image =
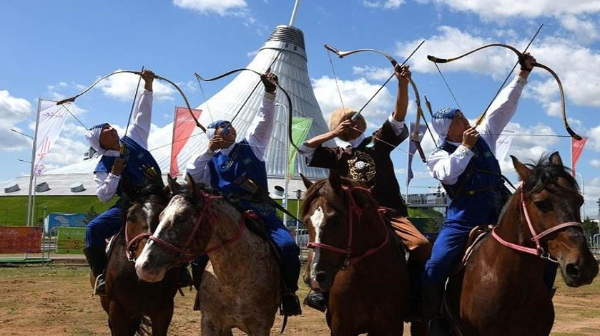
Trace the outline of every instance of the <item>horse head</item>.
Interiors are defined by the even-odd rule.
[[[377,238],[367,232],[373,231],[374,225],[364,225],[366,221],[382,220],[377,211],[378,206],[376,202],[360,182],[341,177],[336,171],[330,170],[329,178],[312,183],[303,177],[304,182],[307,189],[302,209],[303,220],[307,227],[309,235],[309,241],[308,246],[311,250],[308,257],[307,267],[304,274],[304,280],[314,291],[328,291],[332,286],[336,275],[340,270],[344,270],[369,255],[375,252],[387,242],[387,234],[383,244],[381,244],[381,233]],[[374,249],[368,247],[379,246]]]
[[[125,218],[125,225],[124,230],[126,242],[126,253],[129,260],[134,261],[138,257],[146,243],[147,239],[157,227],[160,214],[169,201],[170,195],[168,188],[166,188],[160,176],[157,176],[141,186],[135,187],[125,178],[121,180],[121,187],[123,191],[123,201],[125,205],[123,208],[123,218]]]
[[[212,234],[214,217],[211,210],[210,203],[215,196],[208,193],[197,185],[189,175],[185,178],[187,183],[184,187],[169,177],[169,187],[172,193],[170,201],[161,213],[158,225],[153,235],[148,236],[148,241],[145,245],[135,264],[136,272],[139,278],[145,281],[152,282],[160,281],[169,269],[180,266],[202,254]]]
[[[590,283],[598,273],[598,264],[588,247],[581,224],[580,209],[583,204],[584,200],[579,191],[576,181],[564,166],[559,154],[555,151],[548,159],[542,158],[537,165],[525,165],[512,156],[512,161],[522,183],[521,188],[513,196],[510,204],[520,209],[522,226],[519,231],[524,245],[521,250],[542,257],[558,264],[560,268],[563,279],[568,286],[575,287]],[[535,248],[525,247],[535,245]]]

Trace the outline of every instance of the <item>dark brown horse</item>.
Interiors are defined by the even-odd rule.
[[[163,212],[158,228],[136,262],[136,269],[139,277],[147,281],[161,281],[167,271],[202,254],[207,254],[211,261],[203,275],[199,291],[199,300],[202,313],[201,326],[201,335],[232,335],[232,328],[238,328],[248,334],[269,336],[280,301],[281,284],[279,264],[270,247],[270,243],[247,229],[247,213],[243,212],[222,196],[208,188],[198,186],[187,176],[187,187],[182,187],[170,179],[169,183],[174,192],[170,202]]]
[[[134,260],[145,245],[145,235],[153,233],[159,221],[159,215],[169,201],[169,194],[158,176],[155,181],[141,188],[131,188],[121,181],[126,193],[122,199],[124,224],[120,232],[113,238],[111,255],[106,269],[106,296],[101,298],[101,303],[108,316],[109,326],[113,335],[123,335],[146,334],[151,327],[152,335],[166,335],[172,318],[174,305],[174,297],[178,288],[178,270],[173,270],[166,275],[162,282],[150,283],[139,280],[136,274]]]
[[[302,217],[308,229],[310,251],[303,280],[315,291],[329,291],[329,303],[326,317],[332,335],[357,335],[363,333],[371,335],[401,335],[403,331],[403,319],[407,308],[408,282],[404,251],[393,241],[393,235],[378,210],[378,204],[367,189],[358,182],[340,177],[338,173],[331,169],[329,178],[312,183],[305,179],[307,190],[302,210]]]
[[[535,165],[524,165],[512,156],[513,163],[522,183],[505,207],[493,232],[475,248],[462,274],[451,278],[447,288],[447,306],[457,322],[463,335],[549,335],[554,321],[553,292],[543,281],[543,273],[548,261],[557,263],[567,287],[576,287],[591,283],[598,272],[598,264],[588,248],[581,225],[580,210],[583,200],[575,180],[563,166],[560,156],[557,152]]]

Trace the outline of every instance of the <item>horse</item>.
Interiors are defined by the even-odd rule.
[[[108,316],[108,324],[113,335],[122,335],[147,334],[151,328],[152,335],[166,335],[172,318],[174,307],[174,297],[178,288],[179,271],[175,270],[168,273],[162,281],[153,283],[144,282],[139,280],[136,274],[134,261],[145,245],[145,236],[151,234],[157,226],[159,215],[167,204],[170,196],[161,179],[158,175],[154,180],[139,188],[130,187],[125,179],[120,182],[125,194],[119,201],[123,202],[123,225],[120,231],[111,241],[110,256],[107,266],[105,279],[106,283],[106,296],[101,296],[101,303]]]
[[[281,279],[279,263],[272,251],[266,232],[264,237],[260,237],[247,229],[247,219],[249,214],[240,210],[231,202],[210,188],[196,185],[188,174],[186,178],[187,187],[182,187],[169,177],[169,184],[175,192],[163,213],[157,229],[144,248],[135,265],[138,276],[145,281],[160,281],[168,270],[206,253],[211,261],[203,273],[198,295],[201,312],[201,335],[232,335],[232,329],[237,328],[250,335],[269,335],[280,303]]]
[[[511,155],[513,165],[522,182],[503,209],[494,230],[474,247],[468,262],[460,273],[450,278],[446,291],[446,312],[453,317],[454,333],[458,335],[549,335],[554,321],[554,309],[552,301],[554,291],[544,284],[543,273],[548,262],[556,263],[567,286],[576,287],[591,283],[598,273],[598,265],[587,245],[581,224],[580,209],[584,201],[575,180],[564,167],[559,154],[555,152],[549,156],[542,157],[537,164],[524,164]]]
[[[329,292],[329,301],[326,319],[332,335],[357,335],[363,333],[371,335],[403,335],[403,320],[407,309],[408,279],[404,250],[395,242],[391,230],[379,210],[378,203],[362,183],[341,177],[336,171],[330,170],[329,177],[313,183],[303,178],[307,190],[302,208],[302,217],[308,229],[310,250],[303,280],[315,291]]]

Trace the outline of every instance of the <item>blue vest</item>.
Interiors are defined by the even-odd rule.
[[[126,178],[135,186],[138,186],[146,182],[147,179],[144,173],[145,169],[149,167],[153,167],[158,175],[162,174],[159,166],[149,151],[138,144],[127,136],[124,136],[119,140],[126,145],[125,152],[123,156],[126,161],[126,167],[121,177]],[[116,157],[106,156],[102,156],[93,173],[101,172],[110,173]],[[121,197],[122,191],[119,184],[117,191],[117,195]]]
[[[476,225],[495,224],[505,200],[505,194],[509,191],[505,188],[499,164],[487,143],[481,137],[471,150],[475,153],[465,170],[459,177],[457,182],[452,185],[443,185],[452,200],[447,210],[446,222],[453,222],[465,226],[472,227]],[[458,147],[445,142],[440,148],[451,154]]]
[[[208,164],[211,175],[211,186],[226,196],[234,195],[242,195],[249,192],[239,184],[244,180],[249,178],[257,185],[267,191],[268,185],[265,162],[260,160],[255,156],[246,139],[240,142],[235,144],[229,155],[225,155],[221,152],[216,153]],[[244,209],[251,210],[258,214],[268,225],[277,222],[281,222],[274,208],[270,205],[266,203],[255,203],[242,200],[241,203]]]

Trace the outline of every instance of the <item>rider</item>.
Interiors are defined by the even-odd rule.
[[[504,185],[499,164],[495,156],[496,143],[497,139],[516,111],[519,99],[528,77],[536,62],[534,57],[527,53],[520,59],[520,71],[513,81],[501,91],[490,107],[488,114],[480,126],[471,126],[460,110],[447,108],[439,110],[432,118],[433,127],[439,137],[438,148],[431,153],[428,159],[427,165],[430,175],[441,182],[452,200],[447,210],[446,219],[433,246],[432,255],[426,265],[422,280],[423,286],[423,312],[425,321],[430,321],[430,331],[435,335],[438,331],[445,333],[442,319],[438,319],[446,281],[457,258],[463,250],[465,243],[472,228],[478,225],[496,224],[500,211],[510,194]]]
[[[240,142],[236,142],[236,130],[229,121],[219,120],[208,125],[206,134],[209,139],[209,143],[205,152],[198,155],[193,161],[188,164],[187,171],[196,183],[202,183],[211,186],[227,196],[248,196],[248,190],[244,188],[247,182],[254,183],[264,191],[268,190],[265,160],[265,152],[269,144],[272,134],[275,116],[275,95],[277,76],[272,73],[268,72],[260,76],[265,90],[260,110],[248,132],[248,136]],[[284,287],[281,301],[281,313],[287,316],[300,315],[301,311],[300,303],[295,293],[298,288],[297,284],[300,272],[299,249],[291,235],[277,215],[275,208],[266,199],[255,202],[242,200],[241,204],[244,208],[254,211],[265,223],[281,257],[281,264]],[[207,255],[197,258],[192,265],[196,286],[208,261]]]
[[[300,153],[306,157],[309,166],[335,169],[343,176],[364,182],[371,188],[372,194],[380,206],[388,208],[387,217],[393,228],[408,250],[409,254],[408,266],[410,286],[410,313],[412,319],[419,315],[420,277],[431,251],[431,244],[414,226],[406,217],[408,213],[407,208],[402,198],[399,185],[390,155],[393,150],[408,137],[408,130],[404,122],[408,106],[408,85],[411,74],[407,65],[395,67],[395,75],[398,80],[398,91],[394,111],[377,131],[371,137],[365,137],[366,122],[361,114],[352,121],[352,117],[358,112],[349,108],[336,109],[330,118],[330,131],[306,141],[300,148]],[[304,302],[311,307],[323,311],[327,308],[327,294],[312,292],[307,297]],[[334,138],[339,147],[335,148],[322,147],[322,144]]]
[[[147,149],[149,133],[151,124],[154,73],[149,70],[144,70],[141,75],[144,82],[144,91],[141,95],[133,121],[124,137],[119,138],[117,130],[107,123],[99,124],[89,129],[85,136],[91,146],[96,152],[96,156],[102,156],[94,170],[97,196],[103,202],[108,202],[115,196],[121,196],[120,179],[124,176],[134,185],[142,184],[147,178],[147,174],[161,174],[160,167]],[[116,234],[121,227],[123,219],[121,215],[122,202],[120,198],[114,205],[89,223],[86,228],[86,245],[84,253],[95,278],[94,295],[105,295],[104,273],[107,262],[107,256],[105,250],[106,240]],[[187,271],[182,273],[183,276],[187,275],[187,279],[179,279],[183,286],[189,284],[190,277]]]

